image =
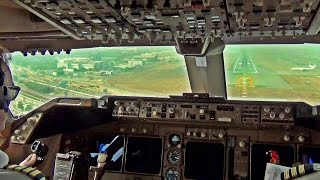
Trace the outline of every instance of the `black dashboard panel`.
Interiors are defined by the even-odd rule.
[[[189,142],[186,144],[185,161],[185,172],[184,176],[189,179],[194,179],[203,180],[208,179],[223,180],[224,174],[224,166],[225,154],[224,156],[225,150],[224,145],[220,143],[195,142]]]

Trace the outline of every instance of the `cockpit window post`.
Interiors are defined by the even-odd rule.
[[[225,45],[222,41],[215,41],[207,46],[203,46],[207,49],[202,50],[203,54],[193,55],[184,55],[185,60],[189,78],[191,88],[193,93],[208,93],[212,96],[218,96],[222,97],[227,98],[226,83],[225,77],[223,56],[223,52]]]

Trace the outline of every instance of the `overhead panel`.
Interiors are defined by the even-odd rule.
[[[209,39],[211,43],[216,39],[221,39],[227,43],[239,43],[252,42],[250,43],[277,42],[280,40],[284,43],[289,42],[307,42],[307,32],[310,26],[317,18],[315,16],[320,0],[303,0],[299,1],[287,0],[252,0],[183,0],[179,1],[171,0],[103,0],[62,0],[58,1],[44,0],[14,0],[19,4],[33,12],[37,12],[46,16],[53,21],[59,22],[62,27],[66,27],[73,36],[80,37],[74,39],[83,39],[91,41],[98,40],[104,43],[108,43],[110,39],[117,45],[134,44],[135,40],[145,40],[143,45],[177,45],[177,39],[191,46],[198,43],[197,41],[207,42]],[[123,39],[126,43],[121,43]]]

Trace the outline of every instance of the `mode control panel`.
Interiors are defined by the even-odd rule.
[[[262,105],[261,108],[261,123],[276,123],[294,124],[294,111],[292,106],[288,106],[270,105]]]
[[[114,102],[114,106],[112,115],[115,117],[138,117],[139,115],[139,101],[123,100],[117,100],[115,101]]]
[[[234,104],[226,104],[204,103],[200,103],[178,102],[163,102],[149,101],[145,101],[140,104],[141,105],[139,117],[149,119],[173,119],[190,120],[209,121],[232,122],[240,122],[241,118],[241,114],[242,106]]]
[[[16,129],[14,131],[12,136],[11,137],[11,143],[20,144],[24,144],[28,141],[32,134],[32,133],[39,122],[42,116],[42,113],[37,113],[30,117]]]

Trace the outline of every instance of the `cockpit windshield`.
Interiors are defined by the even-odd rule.
[[[185,63],[183,56],[176,53],[175,47],[123,47],[105,48],[101,47],[97,48],[79,49],[72,50],[69,56],[65,53],[50,55],[51,54],[42,55],[39,53],[34,56],[29,55],[25,58],[21,52],[13,53],[10,64],[12,69],[14,81],[16,85],[20,86],[22,90],[17,98],[11,105],[11,109],[14,114],[21,114],[29,111],[56,97],[61,97],[65,96],[72,97],[99,97],[105,95],[151,96],[157,96],[180,95],[184,92],[191,92],[191,90]]]
[[[281,44],[273,45],[227,45],[224,51],[224,57],[226,76],[228,99],[258,100],[297,101],[303,101],[314,105],[320,103],[320,58],[319,54],[320,50],[320,45],[312,44],[299,44],[290,45],[286,44],[280,45]]]
[[[11,64],[15,84],[21,87],[20,95],[11,105],[12,112],[16,114],[25,113],[56,97],[99,97],[103,95],[153,96],[160,97],[171,95],[180,95],[185,92],[191,92],[188,75],[184,58],[175,51],[175,46],[167,47],[118,47],[78,49],[72,50],[71,54],[62,53],[52,55],[48,54],[44,55],[37,54],[33,56],[29,55],[25,58],[21,52],[13,53]],[[227,45],[224,51],[224,58],[228,99],[253,100],[302,101],[312,104],[320,104],[320,58],[318,54],[320,50],[320,45],[308,44],[278,45]]]

